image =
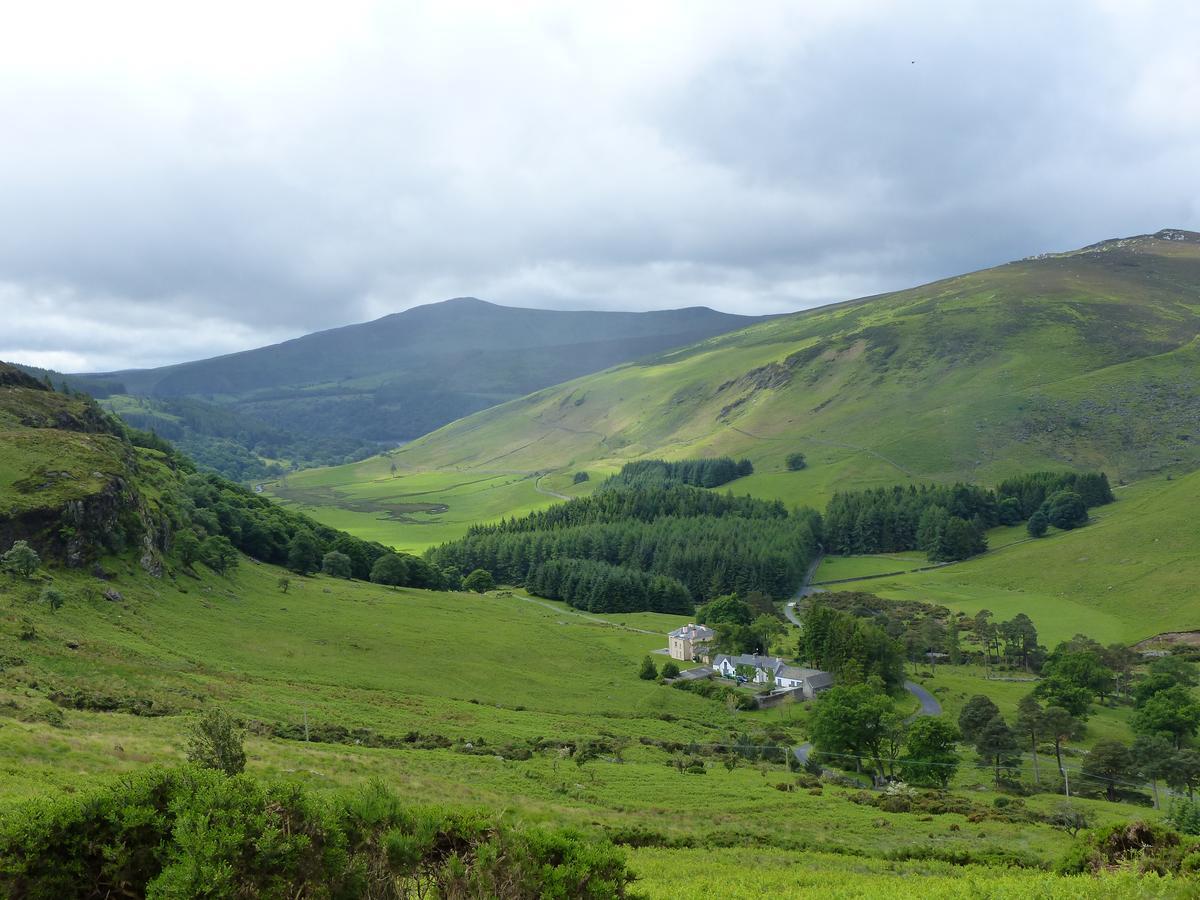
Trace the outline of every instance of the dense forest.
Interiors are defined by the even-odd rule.
[[[809,665],[833,673],[840,682],[857,682],[876,675],[890,691],[898,690],[904,679],[904,647],[872,621],[832,607],[821,602],[812,602],[807,605],[802,616],[803,623],[798,648],[798,656]]]
[[[187,569],[198,561],[221,573],[237,565],[237,550],[259,560],[282,566],[301,576],[324,570],[328,574],[392,585],[442,589],[458,588],[458,572],[445,572],[419,557],[398,553],[378,543],[365,541],[284,508],[216,474],[198,472],[192,460],[158,435],[125,426],[96,408],[97,415],[105,417],[130,444],[157,452],[174,476],[163,492],[163,507],[171,522],[171,553]]]
[[[299,468],[341,464],[358,460],[393,444],[377,443],[366,448],[360,440],[335,435],[298,437],[294,434],[244,413],[212,403],[188,397],[156,399],[121,397],[108,401],[109,408],[131,427],[152,432],[176,444],[202,469],[215,472],[240,482],[278,476],[285,471],[284,459],[290,467]]]
[[[1014,525],[1041,515],[1049,524],[1064,528],[1075,527],[1086,522],[1086,509],[1114,500],[1106,475],[1099,473],[1063,473],[1037,472],[1007,480],[994,490],[960,483],[952,486],[902,486],[836,493],[830,501],[824,521],[825,550],[841,554],[880,553],[915,550],[925,551],[933,561],[961,559],[987,550],[984,530],[999,525]]]
[[[789,513],[781,503],[718,494],[683,485],[610,489],[495,525],[473,527],[464,538],[429,550],[426,558],[438,568],[465,571],[480,568],[491,571],[500,582],[523,583],[534,589],[534,580],[569,603],[599,611],[617,611],[600,605],[605,591],[593,590],[594,580],[577,594],[563,589],[572,583],[565,579],[555,580],[559,561],[590,560],[608,564],[612,590],[620,593],[621,612],[628,608],[628,591],[618,585],[633,584],[633,573],[664,576],[681,584],[694,602],[730,593],[757,591],[782,599],[795,589],[819,546],[821,527],[819,515],[810,509]],[[674,594],[671,603],[683,611],[682,595]],[[642,609],[656,608],[648,596]]]
[[[694,605],[690,592],[677,579],[592,560],[563,558],[548,560],[538,565],[529,573],[526,586],[533,593],[549,599],[564,600],[574,607],[594,612],[616,612],[649,611],[687,615],[693,613]]]
[[[606,485],[611,487],[624,486],[648,487],[680,484],[711,488],[720,486],[739,478],[753,473],[753,466],[749,459],[735,460],[729,457],[688,459],[670,462],[659,459],[642,460],[626,463],[619,472],[606,481]]]

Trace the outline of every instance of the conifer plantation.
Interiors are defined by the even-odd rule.
[[[595,612],[662,611],[686,614],[696,604],[730,592],[760,592],[779,599],[795,590],[818,550],[821,538],[821,516],[806,508],[790,512],[780,503],[719,494],[684,485],[661,487],[614,487],[513,520],[472,528],[465,538],[428,551],[427,560],[440,569],[489,569],[499,581],[526,585],[531,590]]]

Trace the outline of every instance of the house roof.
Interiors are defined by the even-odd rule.
[[[779,670],[776,672],[776,676],[790,679],[811,681],[816,676],[829,674],[819,670],[803,667],[781,666]]]
[[[834,682],[834,677],[831,673],[825,672],[818,672],[807,679],[809,686],[814,689],[819,689],[831,686]]]
[[[677,638],[695,641],[707,641],[715,638],[715,631],[707,626],[690,623],[672,631],[667,635],[671,638]]]
[[[746,654],[736,656],[722,655],[717,656],[713,662],[714,666],[720,666],[724,660],[728,660],[732,666],[749,666],[773,672],[784,666],[783,660],[779,658]]]

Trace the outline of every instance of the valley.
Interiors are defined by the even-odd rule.
[[[752,896],[817,894],[829,878],[848,896],[957,896],[986,884],[990,896],[1187,896],[1199,851],[1187,817],[1200,776],[1191,764],[1200,711],[1192,650],[1145,656],[1129,647],[1162,632],[1195,630],[1200,458],[1194,457],[1196,332],[1200,319],[1200,241],[1148,237],[1025,261],[908,291],[769,320],[555,385],[466,416],[392,450],[341,465],[274,471],[239,485],[202,470],[162,436],[115,420],[93,399],[0,365],[0,544],[0,709],[0,869],[22,865],[20,820],[75,816],[153,772],[191,772],[198,721],[227,715],[245,750],[245,771],[229,784],[286,787],[343,817],[370,785],[385,785],[395,809],[488,810],[504,828],[612,847],[631,892],[650,897]],[[717,652],[828,674],[832,688],[759,700],[774,686],[712,671]],[[1122,850],[1100,865],[1100,836],[1136,826],[1182,842],[1143,847],[1167,878],[1139,876]],[[716,646],[679,663],[667,656],[668,632],[697,620],[712,627]],[[1142,744],[1172,735],[1155,769]],[[933,697],[923,717],[904,680]],[[153,408],[120,396],[105,398],[109,409]],[[812,591],[783,610],[808,572]]]

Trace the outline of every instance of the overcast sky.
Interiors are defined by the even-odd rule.
[[[781,312],[906,286],[1036,253],[1167,227],[1200,227],[1200,3],[968,3],[664,2],[419,4],[338,2],[0,2],[0,357],[74,371],[151,365],[216,355],[465,294],[517,306],[641,309],[702,305],[745,313]]]

